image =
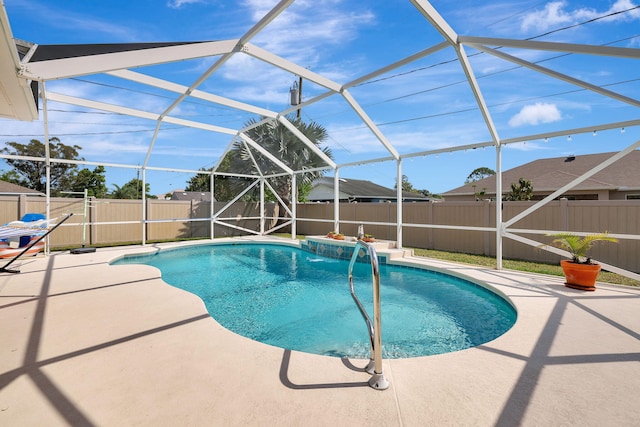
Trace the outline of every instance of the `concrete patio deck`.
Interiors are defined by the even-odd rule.
[[[200,298],[165,284],[156,268],[132,265],[108,266],[109,261],[125,253],[155,251],[155,246],[99,249],[94,253],[75,255],[64,253],[23,260],[20,274],[0,273],[0,426],[245,426],[249,425],[344,426],[384,425],[391,426],[637,426],[640,419],[640,289],[600,284],[596,292],[586,293],[564,287],[561,278],[478,268],[419,258],[410,260],[464,274],[485,281],[507,295],[519,311],[516,325],[500,338],[475,348],[443,355],[384,361],[385,374],[392,386],[386,391],[376,391],[365,385],[370,376],[362,371],[367,361],[342,359],[295,352],[257,343],[226,330],[209,316]]]

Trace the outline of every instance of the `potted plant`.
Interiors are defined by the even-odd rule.
[[[375,242],[375,239],[373,235],[369,234],[365,234],[363,238],[361,239],[365,242],[369,242],[370,243]]]
[[[551,245],[567,251],[571,254],[572,260],[561,260],[561,264],[566,280],[566,287],[588,291],[595,291],[595,282],[598,274],[601,268],[601,265],[594,263],[588,255],[589,251],[595,242],[602,241],[617,242],[616,238],[609,236],[607,232],[580,236],[570,233],[560,233],[551,235],[554,239]]]

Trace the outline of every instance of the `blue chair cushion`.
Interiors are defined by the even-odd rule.
[[[46,219],[45,215],[38,213],[26,213],[21,219],[21,221],[26,222],[30,222],[42,220]]]

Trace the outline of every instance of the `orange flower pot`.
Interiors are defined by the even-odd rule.
[[[588,291],[595,291],[595,284],[597,276],[602,267],[598,264],[585,264],[575,263],[569,260],[561,260],[561,264],[566,280],[565,285],[571,288]]]

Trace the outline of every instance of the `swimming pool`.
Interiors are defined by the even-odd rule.
[[[160,268],[164,282],[198,295],[204,302],[211,316],[227,329],[251,339],[287,349],[340,357],[369,358],[370,348],[367,328],[349,293],[348,278],[348,261],[324,257],[290,246],[248,243],[200,245],[161,251],[153,255],[126,257],[112,264],[146,264]],[[384,358],[402,358],[438,354],[465,349],[493,340],[507,331],[515,323],[516,311],[507,301],[482,286],[453,276],[427,270],[381,264],[381,306],[383,354]],[[354,270],[354,287],[364,306],[372,314],[371,270],[369,264],[356,263]]]

